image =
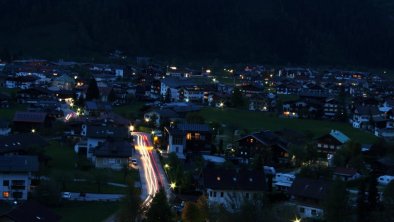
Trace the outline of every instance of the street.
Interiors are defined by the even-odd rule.
[[[135,148],[139,155],[139,162],[142,166],[139,171],[141,178],[141,189],[142,187],[141,197],[143,201],[143,207],[148,206],[151,202],[154,196],[162,187],[167,188],[168,184],[165,178],[164,171],[161,166],[154,150],[152,144],[150,140],[150,135],[146,133],[136,132],[131,133],[135,138],[134,142]]]

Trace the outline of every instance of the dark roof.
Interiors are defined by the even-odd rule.
[[[184,131],[193,131],[208,132],[210,131],[210,127],[206,124],[193,124],[183,123],[181,124],[177,124],[176,128],[179,130]]]
[[[128,129],[124,127],[119,127],[99,126],[94,126],[90,125],[88,126],[87,127],[87,131],[86,135],[87,137],[98,138],[127,138],[128,136]]]
[[[381,113],[378,108],[377,106],[357,106],[356,109],[358,113],[356,114],[363,115],[377,115]]]
[[[35,156],[20,156],[14,155],[12,156],[0,156],[0,171],[3,172],[33,172],[38,171],[39,166],[38,162],[38,158]]]
[[[241,170],[233,169],[211,169],[205,168],[203,171],[203,184],[206,189],[232,190],[242,190],[261,191],[265,191],[265,176],[263,171],[253,171],[245,169],[239,169]]]
[[[35,202],[31,201],[29,201],[25,203],[6,214],[4,216],[9,218],[16,222],[53,222],[60,221],[61,217],[52,210]]]
[[[353,168],[347,168],[341,167],[337,167],[336,169],[335,167],[334,174],[337,175],[348,176],[352,176],[356,174],[357,174],[357,170]]]
[[[13,120],[15,122],[28,122],[41,123],[45,122],[46,116],[47,118],[47,113],[41,112],[16,112]]]
[[[267,146],[277,145],[282,148],[285,149],[287,149],[287,142],[278,135],[275,133],[269,130],[264,130],[262,131],[253,133],[245,136],[237,140],[238,141],[242,140],[248,137],[253,137],[264,145]]]
[[[42,147],[47,145],[47,142],[40,136],[36,134],[27,133],[25,134],[17,134],[5,136],[0,136],[0,153],[29,148],[34,146],[38,147]]]
[[[107,142],[103,144],[95,149],[94,154],[97,157],[120,157],[127,158],[132,156],[132,145],[130,142],[122,141],[117,141],[113,142]]]
[[[315,199],[319,200],[323,200],[325,197],[329,188],[330,184],[330,182],[325,180],[319,180],[306,178],[296,177],[297,178],[293,181],[292,185],[289,190],[289,193],[297,197]]]

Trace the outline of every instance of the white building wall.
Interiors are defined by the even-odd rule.
[[[10,201],[17,200],[27,200],[28,196],[28,192],[30,188],[31,182],[31,181],[30,177],[28,173],[23,174],[1,173],[0,176],[0,200],[12,200]],[[20,186],[25,188],[21,189],[17,189],[13,188],[13,187],[15,180],[19,180],[23,181],[23,185]],[[14,193],[16,192],[21,192],[22,196],[19,198],[14,198]],[[6,193],[8,193],[8,198],[6,197]]]

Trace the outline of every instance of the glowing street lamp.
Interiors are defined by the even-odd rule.
[[[169,169],[170,168],[169,164],[165,164],[164,167],[165,169]]]
[[[176,188],[176,184],[177,183],[173,182],[170,184],[170,188],[174,190]]]
[[[136,128],[132,125],[129,126],[129,131],[133,132],[135,129]]]
[[[299,218],[294,218],[296,219],[292,221],[294,222],[301,222],[301,219]]]
[[[34,128],[30,131],[33,133],[37,132],[36,131]]]

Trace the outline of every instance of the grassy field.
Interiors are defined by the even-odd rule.
[[[261,130],[262,129],[277,130],[285,128],[291,129],[303,132],[312,132],[315,137],[323,135],[333,129],[339,130],[348,136],[352,139],[361,143],[372,143],[376,141],[376,137],[369,133],[356,129],[352,128],[349,124],[329,121],[298,119],[279,118],[273,113],[253,112],[245,110],[229,109],[224,109],[206,108],[200,112],[202,116],[204,116],[207,121],[213,121],[225,124],[227,128],[245,130],[252,132]]]
[[[22,104],[15,104],[8,108],[0,108],[0,118],[3,118],[7,120],[12,120],[14,116],[15,112],[19,111],[23,111],[26,110],[27,106]]]
[[[102,221],[104,220],[114,213],[119,209],[119,203],[107,202],[66,202],[62,207],[54,208],[55,212],[62,216],[61,222],[88,221]]]
[[[132,104],[128,105],[124,105],[115,107],[113,107],[113,111],[118,114],[123,116],[126,118],[133,118],[140,117],[140,109],[144,106],[144,102],[138,101],[133,101]]]

